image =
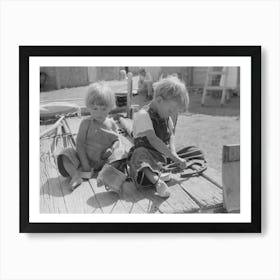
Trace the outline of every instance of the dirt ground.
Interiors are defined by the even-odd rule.
[[[239,120],[240,110],[239,97],[235,96],[222,108],[219,103],[220,99],[216,97],[207,96],[205,107],[200,106],[201,95],[190,91],[190,104],[188,112],[179,116],[175,134],[176,140],[176,145],[178,149],[189,145],[194,145],[200,147],[204,152],[209,165],[221,173],[222,161],[222,147],[226,144],[240,144],[240,118]],[[60,100],[67,101],[84,106],[84,99],[88,86],[44,92],[40,92],[40,99],[41,103],[56,101]],[[116,92],[120,92],[126,90],[126,81],[108,81],[107,84]],[[135,95],[132,102],[141,106],[149,102],[142,96]],[[138,77],[133,77],[133,88],[136,89]]]

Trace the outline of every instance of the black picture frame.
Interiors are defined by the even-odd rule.
[[[20,151],[20,217],[19,232],[24,233],[126,233],[219,233],[257,233],[261,232],[261,46],[19,46],[19,91],[20,141],[19,145]],[[29,99],[32,98],[29,94],[29,58],[38,56],[140,56],[245,56],[251,58],[251,168],[251,223],[32,223],[29,219],[29,132]]]

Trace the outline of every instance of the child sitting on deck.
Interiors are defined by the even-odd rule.
[[[79,129],[76,142],[76,150],[72,148],[67,148],[58,156],[57,161],[59,172],[65,177],[71,177],[70,185],[73,189],[82,183],[82,179],[81,172],[90,172],[93,170],[100,170],[107,161],[119,144],[116,124],[113,120],[108,118],[108,114],[115,106],[115,96],[111,89],[102,83],[94,83],[88,90],[87,95],[85,100],[86,106],[91,116],[82,120]]]
[[[168,158],[178,164],[181,169],[186,168],[186,161],[178,156],[175,150],[174,135],[174,129],[172,117],[177,116],[179,111],[184,111],[188,108],[189,99],[187,91],[184,84],[177,77],[169,77],[159,81],[155,87],[155,93],[152,102],[144,107],[135,114],[133,122],[133,133],[135,144],[130,153],[131,155],[129,162],[130,174],[137,186],[141,185],[148,186],[155,186],[158,195],[162,197],[167,197],[171,194],[166,184],[163,180],[161,174],[162,167]]]

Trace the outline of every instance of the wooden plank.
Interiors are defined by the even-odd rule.
[[[59,178],[66,205],[67,205],[68,213],[91,213],[97,209],[94,208],[99,208],[97,204],[93,204],[92,202],[94,199],[94,193],[88,181],[85,181],[79,186],[76,189],[72,190],[69,184],[70,180],[70,178],[64,178],[60,175]]]
[[[174,213],[190,213],[197,212],[200,208],[198,204],[185,192],[183,190],[181,186],[177,183],[173,185],[170,185],[172,183],[168,183],[171,193],[170,197],[165,201],[174,208]],[[165,212],[163,208],[161,207],[158,209],[163,212]]]
[[[159,212],[164,213],[175,213],[175,209],[168,203],[167,204],[166,198],[162,198],[155,194],[156,191],[155,188],[149,187],[141,187],[143,188],[139,188],[139,190],[142,194],[149,202],[148,208],[148,212],[146,213],[155,213],[159,211]]]
[[[152,188],[141,188],[140,190],[145,197],[149,199],[152,203],[150,207],[149,213],[157,211],[157,210],[162,213],[188,213],[195,212],[199,210],[199,206],[192,200],[190,196],[183,191],[179,184],[176,181],[172,180],[168,183],[171,194],[169,198],[162,198],[157,195],[155,188],[151,187]]]
[[[121,193],[116,195],[118,195],[118,199],[115,204],[110,213],[114,214],[115,213],[119,213],[117,214],[123,213],[127,214],[128,213],[145,213],[145,211],[140,207],[132,194],[135,188],[135,190],[136,190],[134,185],[129,182],[124,182]]]
[[[94,210],[90,213],[95,214],[103,214],[102,210],[100,209],[102,208],[93,208]]]
[[[52,197],[50,194],[48,182],[48,174],[46,173],[46,169],[45,162],[46,158],[47,157],[42,154],[40,156],[40,213],[54,213],[55,211],[54,203]],[[40,133],[46,129],[45,126],[40,126]],[[46,148],[44,145],[40,144],[40,151],[43,148],[41,147]]]
[[[51,214],[52,213],[67,213],[68,211],[64,198],[60,182],[57,175],[56,168],[55,164],[53,160],[47,153],[48,153],[53,140],[53,138],[40,141],[40,167],[41,165],[40,172],[41,183],[40,194],[40,201],[43,204],[39,206],[42,211],[46,210],[44,203],[46,204]],[[42,131],[49,126],[43,126],[39,128]]]
[[[159,207],[162,206],[165,211],[169,213],[173,213],[175,211],[174,210],[169,204],[165,202],[165,199],[158,197],[160,196],[155,195],[155,188],[149,187],[140,187],[137,189],[133,182],[130,182],[123,185],[123,189],[122,196],[124,200],[132,200],[135,202],[137,202],[138,206],[142,209],[144,213],[158,213],[159,211]]]
[[[134,185],[129,182],[125,182],[123,186],[123,190],[121,194],[120,193],[120,198],[118,202],[119,205],[123,205],[121,206],[127,211],[124,213],[135,214],[146,213],[144,209],[139,205],[137,200],[135,200],[135,196],[133,196],[131,192],[127,192],[124,190],[127,186],[132,192],[134,188],[137,193],[137,191]],[[116,213],[116,207],[115,207],[112,212],[112,213]],[[133,188],[131,189],[132,186]]]
[[[54,203],[53,201],[52,196],[50,196],[49,188],[48,182],[48,178],[45,169],[45,163],[42,161],[40,161],[40,186],[41,184],[40,191],[40,213],[54,213]]]
[[[222,174],[222,178],[224,189],[224,205],[225,209],[229,212],[240,212],[240,145],[227,145],[223,147],[223,155]]]
[[[223,189],[222,176],[222,174],[215,169],[211,168],[212,167],[207,167],[207,169],[200,175],[203,177],[207,180],[209,181],[221,189]]]
[[[223,194],[222,190],[201,176],[197,177],[192,177],[186,180],[183,180],[180,182],[181,186],[189,195],[201,208],[206,209],[220,206],[223,202]]]
[[[226,162],[240,161],[240,145],[238,144],[234,145],[224,145],[223,148],[223,160],[224,164]]]
[[[239,212],[240,210],[240,164],[239,160],[234,162],[223,163],[223,174],[224,196],[224,208],[229,212],[234,212],[232,211]]]
[[[122,187],[121,199],[124,201],[133,203],[133,207],[131,213],[149,213],[158,211],[157,209],[153,209],[151,208],[152,204],[152,200],[151,200],[143,195],[141,191],[137,190],[137,189],[133,182],[125,182]]]
[[[67,213],[68,211],[67,206],[64,199],[64,195],[62,191],[60,180],[58,178],[56,170],[54,168],[54,163],[51,159],[50,161],[46,160],[44,161],[45,165],[45,169],[41,169],[41,173],[40,176],[45,176],[45,180],[40,183],[44,183],[41,185],[40,194],[41,198],[44,199],[45,203],[49,204],[50,211],[53,213]]]
[[[91,202],[96,206],[94,207],[98,206],[101,209],[102,213],[113,213],[111,212],[118,213],[127,213],[128,211],[124,206],[119,200],[119,195],[116,193],[107,191],[104,186],[98,187],[97,188],[97,183],[95,178],[89,180],[89,182],[94,193],[94,196],[91,198],[95,200]],[[115,210],[114,212],[114,208],[116,208]]]
[[[130,212],[132,209],[132,205],[124,205],[120,199],[118,199],[112,208],[110,212],[110,214],[126,214],[130,213]]]

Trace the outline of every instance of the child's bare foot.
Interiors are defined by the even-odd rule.
[[[168,197],[170,196],[170,192],[168,188],[168,187],[165,182],[164,183],[161,179],[159,180],[158,181],[155,186],[156,186],[156,189],[158,196],[163,197]]]
[[[77,175],[73,177],[70,182],[70,186],[72,189],[73,190],[81,184],[82,184],[83,181],[81,177]]]

